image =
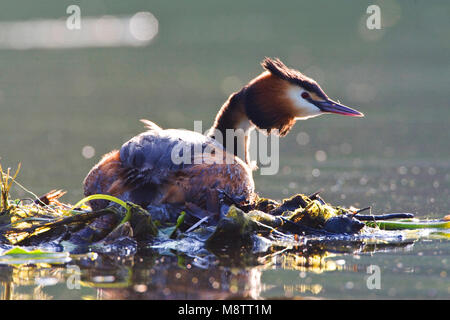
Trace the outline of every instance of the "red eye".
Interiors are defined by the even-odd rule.
[[[309,93],[305,92],[302,92],[301,95],[303,99],[307,99],[311,97],[310,96]]]

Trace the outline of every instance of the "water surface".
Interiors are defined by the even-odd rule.
[[[420,217],[441,217],[450,213],[449,87],[450,83],[450,6],[447,2],[390,1],[381,6],[384,21],[383,30],[370,33],[364,29],[368,2],[329,3],[320,1],[304,3],[293,1],[261,5],[254,0],[237,6],[197,1],[175,7],[164,1],[129,1],[125,3],[100,1],[81,1],[82,15],[91,16],[133,14],[138,11],[151,11],[159,21],[159,34],[149,46],[138,48],[123,47],[58,50],[0,50],[0,160],[3,166],[16,166],[20,161],[23,168],[17,181],[38,195],[55,188],[66,189],[68,193],[63,200],[72,204],[82,197],[82,180],[91,167],[105,154],[144,129],[137,119],[148,118],[162,126],[193,129],[193,120],[203,120],[205,129],[211,125],[215,114],[228,95],[262,71],[258,63],[266,56],[276,56],[317,80],[329,96],[364,112],[366,118],[358,119],[329,115],[297,123],[291,133],[280,142],[280,171],[274,176],[254,175],[260,195],[278,199],[300,192],[308,194],[322,188],[324,199],[335,205],[364,207],[371,205],[373,213],[411,212]],[[215,256],[206,268],[199,262],[174,252],[163,256],[149,250],[127,257],[100,255],[95,259],[81,258],[66,265],[41,264],[0,267],[1,291],[3,298],[66,299],[107,299],[128,298],[163,299],[184,298],[213,299],[237,297],[266,298],[450,298],[449,241],[421,239],[399,247],[349,248],[344,252],[327,248],[314,252],[291,251],[275,255],[269,262],[254,254],[227,253]],[[34,4],[15,2],[0,5],[0,21],[63,17],[70,1],[45,1]],[[367,288],[367,268],[375,264],[381,269],[381,290]],[[69,289],[70,265],[80,266],[82,284],[80,289]],[[91,158],[83,157],[84,146],[92,146],[96,154]],[[12,193],[18,198],[31,196],[15,185]]]

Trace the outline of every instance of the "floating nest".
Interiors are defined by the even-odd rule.
[[[162,223],[155,218],[158,214],[145,210],[139,206],[108,195],[91,195],[73,206],[63,203],[59,199],[66,193],[60,190],[53,190],[43,196],[32,199],[10,199],[9,191],[18,171],[12,176],[9,171],[3,172],[0,167],[1,177],[0,232],[0,248],[12,248],[17,246],[32,247],[50,247],[55,251],[74,251],[78,250],[112,252],[125,249],[128,254],[141,245],[154,248],[173,249],[184,251],[207,249],[213,251],[219,248],[244,248],[262,251],[272,246],[297,246],[310,241],[366,241],[370,239],[393,240],[398,241],[399,235],[386,233],[380,229],[450,229],[450,223],[447,219],[419,221],[410,214],[365,215],[361,213],[367,209],[345,208],[326,203],[317,192],[311,195],[298,194],[279,202],[271,199],[261,198],[249,205],[224,204],[218,218],[213,220],[207,216],[199,217],[194,210],[184,210],[180,212],[177,221],[172,223]],[[111,206],[94,212],[86,203],[95,199],[111,200]]]

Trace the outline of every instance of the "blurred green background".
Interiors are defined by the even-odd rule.
[[[0,160],[3,165],[14,167],[21,161],[22,168],[18,181],[39,195],[56,187],[70,191],[63,200],[73,203],[82,197],[82,179],[102,155],[144,130],[139,118],[147,118],[165,127],[193,129],[193,120],[204,120],[204,129],[210,126],[217,111],[230,94],[262,71],[259,63],[266,56],[279,57],[287,64],[316,79],[330,97],[364,112],[367,117],[358,119],[329,115],[298,123],[287,137],[280,141],[280,171],[274,176],[255,175],[257,190],[263,195],[279,199],[298,192],[311,193],[322,187],[324,198],[334,204],[373,206],[375,211],[409,211],[428,215],[449,213],[450,165],[449,130],[450,100],[450,3],[446,1],[288,1],[263,3],[259,1],[222,2],[200,1],[171,2],[167,1],[52,1],[1,1],[0,6],[0,22],[66,18],[66,7],[72,4],[80,5],[82,24],[85,17],[132,15],[141,11],[150,11],[158,20],[159,32],[149,45],[142,47],[125,47],[17,50],[6,48],[0,49]],[[366,29],[367,7],[372,4],[380,5],[382,30]],[[95,155],[88,159],[81,154],[85,145],[95,148]],[[22,190],[14,188],[16,197],[28,196]]]

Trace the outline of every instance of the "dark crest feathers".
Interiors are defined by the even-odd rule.
[[[316,93],[320,97],[324,99],[328,98],[324,92],[318,84],[313,80],[304,75],[300,72],[296,70],[288,68],[284,63],[277,58],[274,59],[266,57],[261,63],[262,67],[268,71],[272,74],[282,79],[294,84],[302,87],[308,91]]]

